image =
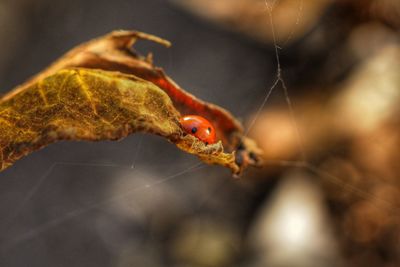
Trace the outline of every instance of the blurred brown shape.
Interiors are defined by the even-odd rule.
[[[314,26],[316,22],[332,0],[300,0],[296,1],[292,0],[273,1],[269,0],[203,0],[172,0],[173,2],[200,17],[218,24],[228,29],[239,32],[256,40],[269,43],[273,41],[274,37],[271,28],[271,14],[277,43],[281,45],[291,42],[302,36]]]
[[[239,238],[236,232],[231,229],[225,224],[219,224],[215,222],[208,222],[207,219],[199,219],[197,220],[191,220],[184,222],[182,226],[176,234],[173,241],[171,254],[172,254],[177,262],[185,263],[185,265],[193,266],[216,267],[231,266],[234,262],[234,258],[239,246]]]
[[[361,266],[367,262],[374,266],[397,266],[400,262],[399,234],[400,230],[400,123],[399,119],[400,87],[400,47],[397,33],[381,24],[367,23],[354,28],[341,53],[355,52],[359,63],[346,75],[346,80],[337,83],[331,88],[321,88],[318,93],[303,94],[294,101],[294,115],[281,105],[270,105],[259,119],[251,134],[265,151],[265,161],[271,165],[302,167],[315,175],[325,192],[327,201],[331,206],[333,217],[344,256],[350,266]],[[306,160],[300,157],[302,153],[306,154]]]
[[[400,28],[400,2],[397,0],[341,0],[337,3],[343,4],[352,8],[354,13],[358,14],[359,16],[365,20],[379,20],[386,24],[398,29]]]

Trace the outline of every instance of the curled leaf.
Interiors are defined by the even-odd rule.
[[[260,151],[252,141],[243,136],[242,126],[229,112],[215,105],[199,100],[182,89],[159,68],[152,65],[151,56],[142,57],[132,50],[132,45],[139,39],[145,39],[169,46],[169,42],[154,36],[138,32],[126,31],[117,31],[103,37],[78,46],[66,54],[42,72],[4,96],[0,103],[0,129],[2,154],[1,159],[1,171],[19,158],[50,143],[60,140],[113,140],[122,138],[133,132],[140,131],[152,133],[165,137],[184,151],[197,155],[205,162],[229,167],[236,175],[248,165],[259,163]],[[179,118],[185,114],[199,114],[212,122],[221,141],[214,145],[207,145],[185,132],[179,122]]]

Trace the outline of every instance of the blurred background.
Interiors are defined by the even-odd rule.
[[[239,181],[232,178],[227,170],[198,163],[197,158],[185,154],[159,137],[136,134],[118,142],[60,142],[27,156],[0,174],[0,266],[148,266],[239,267],[278,266],[298,267],[309,266],[400,266],[400,260],[400,151],[399,101],[400,97],[400,2],[396,0],[173,0],[95,0],[0,0],[0,89],[5,93],[45,67],[75,45],[117,29],[133,29],[157,35],[171,41],[174,45],[169,49],[141,41],[135,48],[143,54],[153,51],[155,63],[184,88],[200,98],[227,108],[246,125],[250,124],[280,72],[292,102],[291,110],[280,81],[249,132],[265,151],[265,168],[248,170]],[[276,59],[276,50],[279,54],[280,71]]]

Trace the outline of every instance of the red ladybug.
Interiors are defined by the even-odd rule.
[[[186,115],[181,118],[180,121],[181,124],[187,133],[192,135],[196,137],[202,141],[207,145],[208,144],[214,144],[216,141],[216,133],[214,128],[210,122],[206,119],[203,117],[196,115]]]

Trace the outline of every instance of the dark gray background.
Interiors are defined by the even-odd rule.
[[[0,175],[0,266],[122,266],[199,266],[182,256],[176,245],[177,238],[185,235],[185,229],[198,225],[207,225],[217,240],[222,240],[228,232],[232,237],[223,248],[230,258],[228,266],[256,266],[257,259],[246,246],[247,234],[260,206],[268,197],[275,182],[272,177],[260,184],[253,184],[245,179],[238,181],[231,178],[229,171],[219,167],[201,165],[201,169],[189,169],[199,162],[195,157],[185,154],[161,138],[149,135],[136,134],[118,142],[62,142],[51,145],[20,160]],[[134,29],[166,38],[174,44],[169,49],[147,42],[140,42],[135,48],[143,54],[154,52],[155,65],[162,67],[181,86],[198,97],[225,107],[244,122],[260,105],[276,74],[275,52],[272,44],[260,44],[192,17],[164,0],[88,0],[84,1],[20,0],[3,0],[0,4],[0,83],[2,92],[6,92],[41,70],[75,45],[117,29]],[[336,42],[328,42],[319,50],[303,50],[301,40],[281,51],[283,73],[291,95],[295,95],[293,82],[318,81],[323,58]],[[278,89],[272,100],[284,102],[282,93]],[[321,263],[324,259],[311,258],[314,263]],[[339,40],[342,34],[334,34]],[[135,169],[129,168],[134,161]],[[184,174],[171,177],[186,170]]]
[[[247,214],[252,210],[252,200],[238,182],[232,180],[228,171],[217,167],[205,167],[148,188],[142,187],[186,169],[199,161],[195,158],[183,153],[161,138],[147,135],[133,135],[119,142],[86,143],[82,142],[63,142],[51,145],[22,159],[0,175],[0,266],[161,266],[173,264],[175,258],[169,250],[175,232],[190,218],[208,221],[215,221],[222,225],[230,225],[240,233],[248,222]],[[168,49],[149,43],[139,43],[136,49],[144,54],[151,50],[155,53],[155,64],[164,68],[167,73],[184,88],[201,98],[223,106],[242,119],[257,109],[268,85],[272,83],[275,67],[273,50],[201,22],[162,0],[141,1],[125,0],[108,1],[104,0],[69,1],[31,0],[10,1],[0,2],[0,9],[3,15],[0,26],[1,41],[0,82],[2,92],[6,92],[42,69],[73,46],[116,29],[134,29],[160,36],[171,41],[174,45]],[[113,205],[103,200],[136,188],[129,198],[117,199],[117,203],[125,203],[129,208],[123,212],[116,212]],[[135,172],[128,168],[135,160]],[[117,185],[127,183],[124,187],[110,190]],[[234,256],[240,258],[241,253],[235,250]],[[115,167],[100,166],[104,164],[119,165]]]

